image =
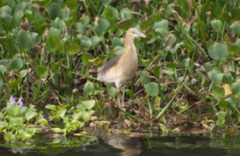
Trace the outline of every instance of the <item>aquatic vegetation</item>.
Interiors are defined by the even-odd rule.
[[[190,129],[197,133],[208,133],[219,128],[224,129],[230,126],[239,127],[240,115],[240,103],[239,61],[240,43],[239,2],[235,0],[223,1],[200,1],[190,0],[160,1],[156,0],[148,1],[104,0],[88,1],[69,0],[47,1],[23,0],[1,0],[0,5],[0,103],[1,110],[0,117],[0,131],[5,140],[19,139],[26,140],[45,129],[66,135],[81,132],[82,128],[89,123],[96,125],[100,121],[108,120],[115,124],[122,124],[126,130],[136,132],[155,131],[165,133],[172,131],[180,133]],[[138,53],[139,64],[137,73],[129,83],[125,85],[125,100],[124,111],[117,108],[115,98],[120,92],[112,86],[107,86],[103,83],[96,81],[98,71],[105,63],[124,51],[124,39],[125,31],[132,27],[138,28],[150,38],[143,40],[133,40]],[[96,121],[91,121],[91,117],[94,113],[97,117]],[[17,102],[11,95],[19,97]]]

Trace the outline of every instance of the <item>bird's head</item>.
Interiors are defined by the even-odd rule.
[[[143,38],[146,38],[146,35],[145,35],[138,30],[139,29],[134,28],[130,28],[126,33],[127,36],[132,36],[134,38],[139,37]]]

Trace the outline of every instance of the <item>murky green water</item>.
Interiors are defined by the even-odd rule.
[[[227,156],[231,155],[236,156],[240,155],[240,135],[231,136],[221,135],[213,137],[189,136],[182,136],[148,137],[134,137],[118,135],[109,135],[104,137],[89,136],[69,137],[68,138],[62,137],[58,137],[54,139],[47,139],[41,136],[37,141],[27,142],[17,142],[9,144],[5,143],[0,148],[0,156],[12,156],[23,155],[29,156],[33,155],[37,156],[46,155],[71,156],[77,156],[82,155],[91,156],[110,155],[139,156],[137,155],[144,156],[162,155],[181,156]]]

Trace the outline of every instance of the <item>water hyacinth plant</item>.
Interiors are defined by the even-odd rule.
[[[97,127],[99,123],[110,123],[109,132],[116,124],[120,124],[130,132],[168,132],[172,131],[177,132],[209,133],[219,128],[239,127],[240,115],[240,86],[239,67],[240,45],[239,2],[235,0],[203,1],[192,0],[153,1],[99,0],[94,1],[65,0],[42,1],[30,0],[0,0],[0,7],[0,122],[0,131],[5,140],[20,139],[25,140],[31,138],[37,133],[44,129],[57,133],[68,134],[82,132],[85,126]],[[124,102],[124,110],[118,110],[115,98],[120,92],[113,86],[108,86],[96,80],[98,70],[107,62],[124,51],[124,37],[126,30],[133,27],[139,29],[150,38],[143,40],[134,40],[138,55],[138,71],[131,81],[125,85]]]

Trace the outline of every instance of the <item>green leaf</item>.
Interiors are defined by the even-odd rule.
[[[27,74],[28,70],[27,69],[23,69],[25,70],[22,70],[19,72],[20,76],[20,78],[24,78]]]
[[[65,20],[64,22],[61,18],[57,17],[52,23],[52,26],[63,31],[66,26]]]
[[[32,35],[33,34],[24,30],[22,32],[21,30],[18,34],[17,40],[20,47],[21,48],[25,50],[29,50],[29,49],[33,48],[35,43],[34,38]]]
[[[7,67],[4,65],[0,65],[0,73],[5,73],[7,71]]]
[[[145,84],[149,82],[150,80],[148,76],[148,72],[144,71],[139,71],[138,74],[139,74],[141,79],[144,84],[145,82]]]
[[[92,64],[92,63],[88,61],[94,59],[94,57],[89,53],[87,52],[85,53],[81,56],[81,58],[83,65],[87,66]]]
[[[208,72],[208,75],[211,80],[213,83],[214,84],[220,85],[222,81],[224,74],[222,73],[217,69],[213,69],[212,71]]]
[[[122,46],[123,48],[124,44],[123,43],[119,38],[115,37],[112,39],[112,46],[113,48],[117,46]]]
[[[115,87],[111,86],[112,87],[108,88],[108,94],[112,97],[116,97],[117,96],[119,92]]]
[[[238,21],[233,23],[230,25],[231,32],[232,31],[234,34],[239,35],[240,35],[240,22]]]
[[[216,114],[218,118],[217,122],[216,122],[219,127],[224,127],[225,126],[225,122],[226,112],[222,111],[217,112]]]
[[[22,59],[18,58],[14,58],[8,65],[8,67],[7,65],[9,72],[10,70],[19,71],[21,68],[22,70],[23,64],[23,63]]]
[[[211,25],[212,27],[214,32],[219,33],[222,31],[223,24],[222,24],[221,20],[213,20],[211,21]]]
[[[6,121],[1,121],[0,124],[0,131],[1,131],[7,128],[8,124]]]
[[[61,30],[57,29],[58,28],[51,27],[49,30],[49,37],[51,35],[56,36],[60,38],[61,36]]]
[[[16,104],[12,105],[10,105],[8,106],[6,111],[7,111],[8,114],[12,116],[16,116],[20,115],[21,111],[20,113],[20,106]]]
[[[47,9],[48,13],[50,17],[50,19],[54,20],[56,17],[60,17],[61,19],[62,15],[62,9],[59,3],[54,2],[52,3],[51,3]]]
[[[167,37],[169,32],[168,25],[168,20],[161,20],[161,21],[154,23],[153,27],[152,28],[154,31],[160,34],[162,38],[166,38]]]
[[[220,87],[213,87],[213,95],[215,98],[215,99],[219,100],[225,95],[225,91],[224,88]]]
[[[27,119],[28,121],[36,116],[38,114],[34,111],[27,111],[25,114],[26,121]]]
[[[60,110],[56,112],[56,116],[63,118],[64,118],[65,114],[67,110],[65,108],[64,110]]]
[[[17,137],[11,132],[6,132],[4,135],[4,140],[9,141],[13,140]]]
[[[101,0],[101,4],[103,5],[107,5],[111,3],[112,0]]]
[[[59,48],[60,42],[60,38],[56,36],[52,35],[51,36],[47,38],[45,47],[46,51],[49,51],[54,52]]]
[[[96,36],[92,36],[91,38],[92,44],[93,49],[102,39],[100,37]]]
[[[55,105],[51,105],[49,104],[44,107],[47,109],[48,109],[52,110],[56,108],[56,106]]]
[[[110,23],[108,22],[109,21],[103,18],[99,17],[98,21],[98,25],[96,26],[95,27],[96,32],[101,35],[107,32],[110,26]]]
[[[118,10],[111,6],[108,6],[106,10],[105,11],[105,17],[108,19],[117,19],[119,15]]]
[[[159,93],[159,87],[157,83],[153,82],[149,82],[145,87],[145,89],[147,93],[147,95],[154,97],[156,97]]]
[[[128,9],[122,9],[120,12],[120,16],[122,20],[126,20],[131,18],[132,16],[131,11]]]
[[[81,48],[82,48],[86,51],[87,51],[91,48],[93,44],[91,39],[83,36],[82,35],[78,35],[78,37],[81,43]]]
[[[83,89],[84,93],[86,93],[88,95],[93,95],[95,92],[95,88],[92,82],[86,82]]]
[[[46,79],[48,75],[48,72],[47,67],[42,66],[38,66],[35,68],[35,72],[37,76],[41,79]]]
[[[82,101],[82,104],[85,109],[90,110],[94,107],[96,102],[94,101],[96,100],[88,100],[86,101]]]
[[[78,22],[77,22],[75,26],[76,27],[76,31],[77,31],[82,34],[85,34],[86,30],[86,28],[82,23]]]
[[[221,43],[214,43],[213,45],[208,48],[208,52],[211,58],[218,61],[224,60],[229,56],[229,52],[226,45]]]
[[[78,43],[70,41],[66,41],[64,44],[64,53],[67,53],[71,55],[78,53],[80,50],[80,45],[79,47]]]
[[[17,78],[11,78],[13,79],[9,79],[8,83],[8,87],[9,87],[14,90],[17,90],[18,89],[18,85],[22,82],[22,79],[21,78],[15,79]]]
[[[182,63],[182,64],[185,68],[188,67],[189,67],[190,62],[190,58],[185,58]]]
[[[231,86],[232,92],[233,90],[234,95],[238,95],[239,97],[240,93],[240,81],[236,81],[238,82],[234,82]]]

